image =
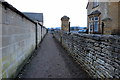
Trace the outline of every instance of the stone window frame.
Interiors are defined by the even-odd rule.
[[[94,16],[89,16],[89,20],[88,25],[89,33],[93,33],[98,34],[100,33],[100,16],[96,15],[92,15]],[[98,26],[97,29],[99,30],[95,31],[95,24],[93,23],[98,22]],[[95,17],[98,17],[98,20],[95,20]]]

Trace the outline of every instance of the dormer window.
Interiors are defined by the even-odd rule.
[[[98,0],[94,0],[93,4],[93,8],[97,7],[99,4],[98,5]]]

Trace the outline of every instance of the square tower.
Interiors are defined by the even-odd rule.
[[[70,30],[70,24],[69,20],[70,18],[66,16],[63,16],[61,19],[61,30],[69,32]]]

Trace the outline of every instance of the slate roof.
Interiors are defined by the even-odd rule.
[[[35,21],[42,22],[43,22],[43,13],[34,13],[24,12],[22,13],[31,19]]]
[[[98,14],[98,15],[102,13],[101,12],[97,10],[95,11],[88,15],[88,16]]]

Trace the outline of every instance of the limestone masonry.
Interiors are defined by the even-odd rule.
[[[80,63],[84,70],[86,70],[92,77],[97,78],[120,78],[120,36],[110,35],[104,35],[88,34],[66,33],[56,32],[55,31],[54,36],[63,46],[78,63]]]
[[[39,44],[45,35],[46,33],[46,28],[37,23],[33,21],[27,17],[26,16],[11,5],[6,2],[2,2],[0,1],[0,33],[0,79],[3,78],[9,78],[16,77],[19,72],[24,64],[23,64],[29,57],[35,49]]]

